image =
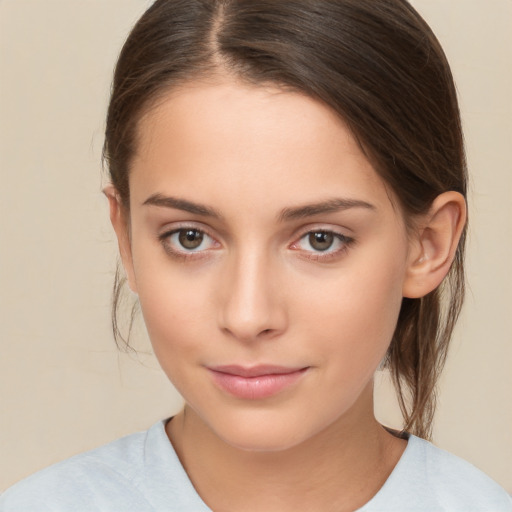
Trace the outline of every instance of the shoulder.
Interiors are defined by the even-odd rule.
[[[109,495],[113,501],[125,510],[134,510],[129,503],[135,500],[140,510],[146,510],[143,498],[137,499],[139,479],[138,472],[142,455],[146,434],[142,432],[130,435],[93,450],[77,455],[39,471],[11,487],[0,496],[0,511],[4,512],[28,510],[70,510],[70,506],[76,510],[88,506],[101,507],[103,496]],[[128,492],[129,500],[125,499]]]
[[[420,438],[410,435],[406,449],[398,463],[384,485],[371,501],[360,509],[360,512],[434,512],[512,512],[512,498],[495,482],[481,471],[466,461]]]
[[[470,511],[479,511],[512,512],[512,499],[495,481],[470,463],[422,439],[411,436],[417,456],[418,463],[424,468],[426,485],[431,493],[444,510]]]
[[[14,485],[0,496],[0,512],[26,512],[30,511],[45,512],[89,512],[93,510],[133,512],[154,512],[158,511],[177,512],[211,512],[195,491],[165,432],[165,419],[152,426],[149,430],[129,435],[96,449],[75,456],[42,470]]]

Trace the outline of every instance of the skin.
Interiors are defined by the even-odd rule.
[[[373,376],[389,345],[404,296],[419,297],[437,287],[449,268],[465,218],[465,200],[453,191],[440,195],[425,218],[415,219],[415,231],[409,232],[397,200],[368,161],[346,126],[330,109],[305,95],[268,88],[247,86],[228,79],[194,85],[171,92],[140,120],[138,144],[130,175],[130,209],[123,208],[113,187],[105,189],[131,289],[137,294],[157,359],[186,402],[185,409],[166,426],[168,435],[200,496],[214,511],[354,510],[368,501],[381,487],[404,451],[406,442],[385,431],[373,415]],[[250,400],[232,396],[215,384],[210,368],[229,364],[246,366],[269,364],[306,369],[295,383],[269,398]],[[185,229],[204,232],[200,247],[191,251],[179,243]],[[320,251],[309,233],[333,233],[332,246]],[[331,205],[331,209],[304,210],[304,205]]]

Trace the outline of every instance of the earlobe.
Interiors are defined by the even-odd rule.
[[[109,184],[102,190],[109,202],[110,216],[111,222],[117,237],[120,254],[123,266],[125,270],[130,288],[134,293],[137,293],[133,265],[129,229],[129,221],[126,209],[122,204],[119,194],[113,185]]]
[[[466,205],[465,198],[458,192],[450,191],[441,194],[435,199],[429,211],[421,221],[414,239],[411,243],[408,265],[403,287],[403,297],[418,298],[426,295],[437,288],[449,271],[456,253],[457,247],[466,222]]]

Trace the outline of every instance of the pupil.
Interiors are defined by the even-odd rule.
[[[334,239],[334,235],[331,233],[319,232],[309,234],[309,241],[311,246],[315,249],[319,251],[324,251],[328,249],[332,246]]]
[[[190,249],[194,249],[200,246],[203,240],[203,234],[196,230],[184,230],[179,233],[179,241],[181,245],[185,248]]]

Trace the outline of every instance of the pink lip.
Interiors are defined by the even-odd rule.
[[[307,367],[297,368],[293,368],[270,365],[262,365],[251,367],[246,367],[235,365],[227,365],[208,368],[212,376],[214,381],[221,389],[238,398],[254,400],[268,398],[295,384],[309,368]]]

